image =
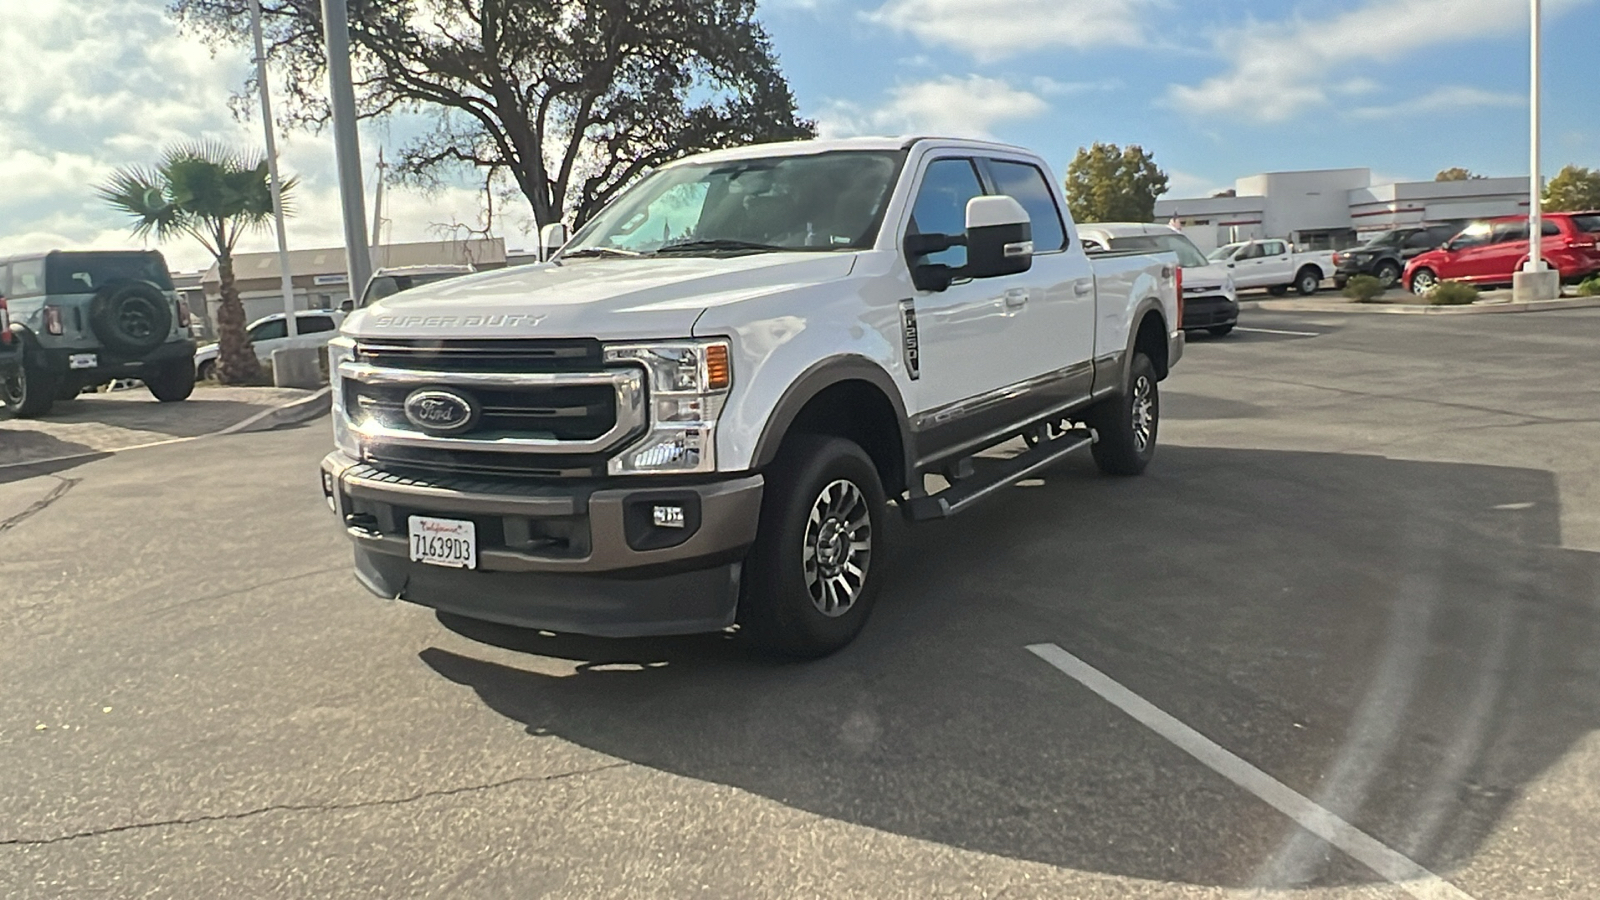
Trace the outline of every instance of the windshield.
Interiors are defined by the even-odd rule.
[[[46,263],[46,292],[52,294],[80,294],[93,293],[110,282],[129,279],[149,282],[166,291],[174,290],[171,278],[161,253],[150,251],[118,252],[96,252],[58,252],[48,255]]]
[[[1214,262],[1223,261],[1229,259],[1239,247],[1243,246],[1242,242],[1221,246],[1206,256],[1208,260]]]
[[[370,279],[359,305],[363,307],[392,295],[423,285],[451,279],[469,273],[459,272],[443,272],[423,274],[380,274]]]
[[[892,152],[838,151],[827,153],[676,166],[659,171],[624,194],[576,236],[561,254],[561,259],[581,255],[641,255],[664,252],[717,253],[762,251],[826,251],[867,249],[874,243],[887,200],[903,158]]]
[[[1209,261],[1186,235],[1166,233],[1114,238],[1110,239],[1110,250],[1144,250],[1176,253],[1181,268],[1196,268],[1208,265]]]

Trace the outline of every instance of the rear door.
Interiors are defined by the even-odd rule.
[[[1055,383],[1041,385],[1039,407],[1060,405],[1087,397],[1092,387],[1092,359],[1095,354],[1096,290],[1092,265],[1082,249],[1070,245],[1060,199],[1052,188],[1052,181],[1036,163],[1016,158],[989,157],[982,161],[992,192],[1014,197],[1030,214],[1035,253],[1031,270],[1015,277],[1027,293],[1027,305],[1021,317],[1023,327],[1015,334],[1011,352],[1033,359],[1039,377],[1056,376]]]

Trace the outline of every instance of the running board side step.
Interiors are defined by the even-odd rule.
[[[911,498],[905,508],[907,517],[914,522],[928,521],[952,517],[997,492],[1045,468],[1068,455],[1092,444],[1094,439],[1092,434],[1082,431],[1072,431],[1035,447],[1008,460],[998,461],[972,477],[962,479],[937,494]]]

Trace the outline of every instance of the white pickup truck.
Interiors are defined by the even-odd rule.
[[[357,577],[374,593],[481,619],[560,632],[626,637],[738,629],[771,651],[804,658],[830,653],[861,631],[881,584],[889,500],[912,521],[949,516],[1085,446],[1105,473],[1137,475],[1155,454],[1160,407],[1157,385],[1182,355],[1181,274],[1172,253],[1085,255],[1055,178],[1037,155],[1011,146],[962,140],[877,138],[761,145],[694,156],[655,170],[602,211],[545,263],[471,275],[398,294],[351,313],[330,348],[335,448],[321,463],[323,492],[354,544]],[[1029,448],[1008,460],[972,457],[1020,436]]]
[[[1292,288],[1302,295],[1315,294],[1324,278],[1332,278],[1336,270],[1332,251],[1314,252],[1299,252],[1288,241],[1272,239],[1231,243],[1218,248],[1208,255],[1209,261],[1228,268],[1238,289],[1266,288],[1274,295],[1284,295]]]

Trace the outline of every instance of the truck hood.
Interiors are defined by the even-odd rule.
[[[1227,281],[1230,276],[1225,265],[1213,263],[1202,267],[1191,267],[1183,269],[1183,276],[1185,289],[1202,287],[1211,288],[1221,288]]]
[[[342,332],[359,337],[433,338],[538,337],[595,337],[606,341],[691,337],[694,324],[706,308],[844,278],[850,274],[857,255],[853,253],[777,253],[718,258],[694,257],[574,260],[570,262],[513,267],[425,285],[389,297],[346,318]]]

